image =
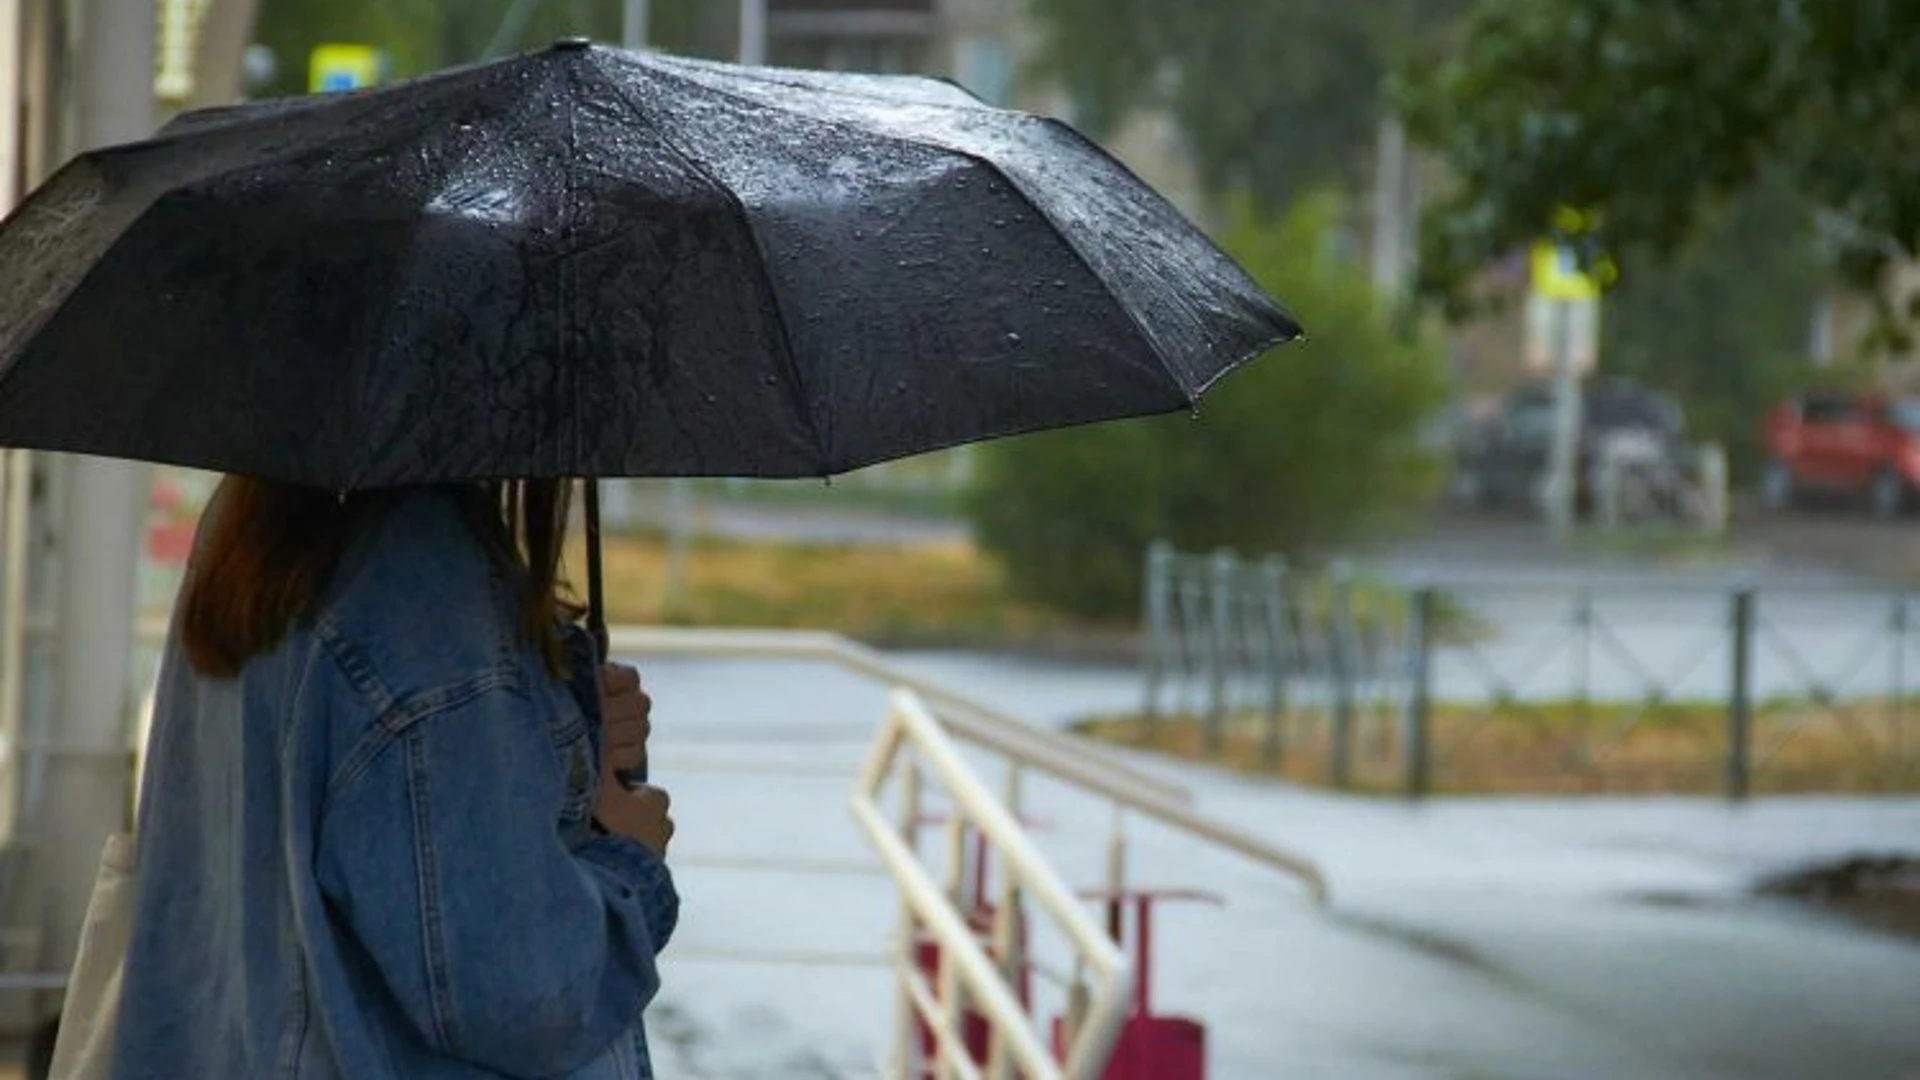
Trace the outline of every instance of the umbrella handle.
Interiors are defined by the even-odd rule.
[[[608,661],[610,654],[610,640],[606,622],[603,587],[598,481],[594,479],[584,481],[584,511],[587,558],[588,609],[585,626],[593,643],[597,660],[602,664]],[[630,789],[643,785],[649,780],[645,765],[638,768],[622,771],[619,775],[621,782]]]

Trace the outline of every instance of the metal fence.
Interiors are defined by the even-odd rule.
[[[1736,798],[1762,792],[1920,792],[1920,703],[1913,599],[1902,591],[1752,585],[1678,585],[1647,579],[1521,583],[1490,579],[1417,582],[1371,577],[1345,565],[1305,574],[1275,559],[1246,561],[1229,553],[1182,555],[1160,546],[1148,557],[1145,610],[1147,640],[1145,717],[1136,735],[1185,753],[1328,785],[1423,795],[1433,791],[1548,792],[1722,792]]]

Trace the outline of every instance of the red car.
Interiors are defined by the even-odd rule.
[[[1875,516],[1890,519],[1907,510],[1920,486],[1920,399],[1867,393],[1812,393],[1784,402],[1770,410],[1761,429],[1767,460],[1761,486],[1762,501],[1768,509],[1786,509],[1802,494],[1839,494],[1862,497]]]

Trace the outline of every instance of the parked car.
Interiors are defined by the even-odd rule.
[[[1555,420],[1554,392],[1551,384],[1535,384],[1511,393],[1496,414],[1465,429],[1456,448],[1451,494],[1456,504],[1473,508],[1514,507],[1537,509],[1542,505]],[[1625,380],[1605,380],[1584,386],[1577,472],[1576,511],[1583,515],[1591,511],[1593,467],[1601,444],[1627,436],[1648,447],[1659,465],[1655,471],[1675,484],[1691,471],[1694,451],[1687,436],[1684,413],[1677,402],[1669,396]]]
[[[1920,484],[1920,398],[1882,395],[1874,392],[1814,392],[1781,402],[1767,413],[1760,430],[1766,457],[1761,484],[1761,500],[1767,509],[1784,510],[1808,493],[1860,498],[1876,517],[1892,519],[1911,507]]]

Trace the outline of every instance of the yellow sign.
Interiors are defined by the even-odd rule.
[[[1604,255],[1583,273],[1575,250],[1566,243],[1542,240],[1532,250],[1531,282],[1534,295],[1552,301],[1578,302],[1598,300],[1603,290],[1618,280],[1617,266]],[[1563,205],[1554,210],[1552,226],[1555,237],[1578,238],[1590,234],[1598,224],[1598,213]]]
[[[1591,301],[1599,298],[1603,289],[1617,280],[1617,271],[1610,259],[1602,257],[1590,272],[1582,272],[1576,253],[1570,246],[1543,241],[1535,245],[1532,253],[1531,280],[1533,293],[1548,299],[1560,301]]]
[[[381,52],[369,46],[345,44],[324,44],[316,47],[310,55],[310,92],[319,93],[350,91],[375,85],[382,81],[384,64]]]

